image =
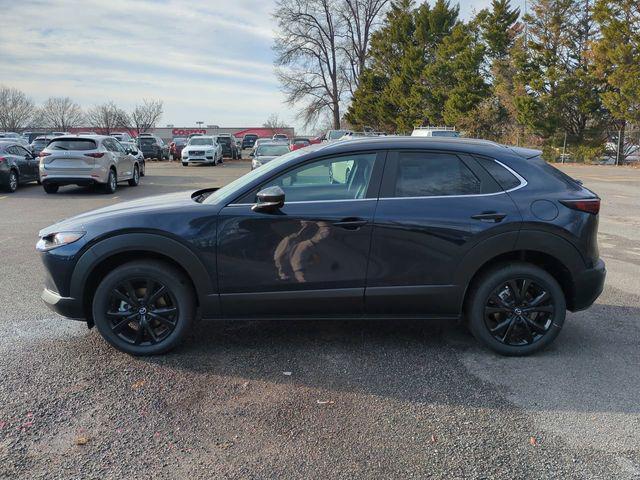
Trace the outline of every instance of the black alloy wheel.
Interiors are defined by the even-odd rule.
[[[195,314],[195,298],[189,281],[182,272],[163,262],[150,260],[127,263],[115,269],[105,277],[96,290],[93,302],[93,314],[95,325],[106,340],[120,350],[135,355],[150,355],[163,353],[173,348],[181,341],[192,324]]]
[[[484,312],[485,324],[494,338],[505,345],[522,346],[530,345],[541,339],[551,328],[555,309],[551,295],[544,287],[527,278],[516,278],[504,282],[491,293],[486,302]]]
[[[510,264],[500,265],[484,273],[472,286],[466,308],[467,318],[471,332],[484,345],[501,354],[514,356],[531,354],[549,345],[558,335],[564,323],[566,315],[566,302],[563,291],[556,279],[543,269],[532,264],[517,262]]]
[[[139,277],[124,280],[116,284],[111,290],[107,301],[108,307],[106,314],[110,321],[110,327],[112,332],[125,342],[132,345],[154,345],[166,339],[175,329],[179,315],[179,310],[175,296],[163,283],[148,277]]]

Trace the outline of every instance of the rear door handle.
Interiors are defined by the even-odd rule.
[[[483,213],[470,216],[472,219],[486,222],[490,222],[497,223],[502,221],[507,215],[507,214],[495,212],[483,212]]]
[[[350,230],[356,230],[368,223],[368,221],[360,218],[346,218],[342,220],[333,223],[334,226]]]

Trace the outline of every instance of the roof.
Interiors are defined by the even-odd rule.
[[[340,140],[324,144],[321,150],[330,153],[347,152],[364,149],[379,149],[383,148],[396,149],[410,149],[414,148],[460,152],[464,153],[485,155],[493,157],[515,155],[522,158],[530,158],[540,155],[540,150],[527,149],[518,147],[511,147],[487,140],[467,138],[437,137],[383,136],[385,137],[361,137],[345,140]]]

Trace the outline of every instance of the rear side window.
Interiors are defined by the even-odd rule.
[[[93,150],[97,148],[96,141],[89,139],[77,139],[73,138],[71,139],[64,139],[54,140],[49,144],[47,148],[51,150],[63,150],[74,151]]]
[[[515,175],[494,160],[486,157],[474,157],[488,172],[498,183],[502,189],[506,191],[518,187],[521,182]]]
[[[425,152],[399,152],[398,156],[395,189],[395,197],[418,197],[464,195],[481,194],[481,182],[469,168],[456,155]]]

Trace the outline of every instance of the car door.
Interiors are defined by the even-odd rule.
[[[466,285],[458,285],[456,273],[466,255],[483,241],[495,235],[503,235],[503,241],[515,243],[521,219],[520,213],[511,198],[473,157],[454,153],[431,151],[395,151],[389,153],[375,216],[365,299],[367,314],[409,314],[432,315],[440,317],[457,315]]]
[[[330,157],[312,161],[277,175],[221,210],[218,229],[218,275],[222,311],[225,316],[317,315],[354,315],[363,313],[363,298],[373,219],[384,159],[384,153],[366,152]],[[251,210],[258,190],[277,185],[285,191],[284,207],[270,213]]]
[[[10,154],[18,170],[19,182],[21,183],[30,180],[32,176],[29,163],[22,148],[17,145],[12,145],[6,148],[6,152]]]
[[[26,169],[29,180],[34,180],[38,178],[39,159],[34,156],[32,152],[21,146],[15,146],[19,154],[25,159],[26,163]]]

